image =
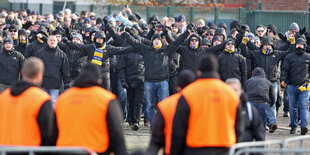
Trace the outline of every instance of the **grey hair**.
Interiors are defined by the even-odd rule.
[[[236,78],[229,78],[225,80],[225,83],[230,84],[237,84],[240,88],[242,91],[242,86],[240,80]]]

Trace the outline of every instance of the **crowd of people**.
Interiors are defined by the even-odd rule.
[[[284,117],[290,117],[290,134],[295,134],[299,124],[302,135],[307,135],[309,90],[310,53],[310,33],[305,28],[300,29],[297,23],[292,23],[285,34],[278,33],[274,24],[256,26],[253,34],[248,25],[234,19],[228,27],[225,22],[218,25],[201,19],[194,23],[187,22],[185,16],[159,18],[155,15],[146,20],[128,7],[124,7],[120,13],[99,18],[94,12],[82,11],[78,14],[66,9],[54,15],[50,14],[43,15],[29,10],[14,11],[0,10],[0,144],[9,145],[20,145],[85,146],[98,153],[127,154],[121,124],[127,121],[133,130],[140,130],[140,120],[143,114],[145,127],[149,124],[152,135],[150,144],[146,154],[157,154],[160,147],[164,147],[164,154],[226,154],[229,148],[237,142],[265,140],[266,131],[273,133],[278,129],[276,115],[283,101]]]

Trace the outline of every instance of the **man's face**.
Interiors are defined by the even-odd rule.
[[[20,35],[19,38],[20,41],[26,41],[26,36],[24,35]]]
[[[216,40],[213,42],[213,46],[215,46],[221,44],[222,42],[218,40]]]
[[[81,44],[81,42],[79,38],[75,37],[76,38],[73,38],[72,42],[76,43]]]
[[[267,50],[271,50],[272,49],[272,45],[268,44],[264,45],[263,44],[263,49]]]
[[[230,51],[233,50],[234,50],[235,47],[233,43],[231,41],[229,42],[225,45],[225,48]]]
[[[58,42],[57,41],[57,37],[56,36],[52,36],[50,37],[49,37],[47,42],[50,48],[56,48]]]
[[[39,29],[40,25],[34,25],[34,29],[37,30]]]
[[[291,30],[290,29],[289,34],[295,35],[298,31],[296,30]]]
[[[176,33],[174,34],[178,33],[178,28],[176,27],[171,27],[173,33]]]
[[[265,33],[265,31],[263,27],[258,27],[256,30],[256,34],[260,37],[264,37]]]
[[[162,43],[160,39],[159,38],[155,38],[153,41],[153,45],[157,47],[161,45],[162,45]]]
[[[274,37],[274,34],[272,30],[268,29],[267,32],[267,36],[270,37]]]
[[[11,37],[14,38],[12,37],[17,37],[18,33],[16,29],[11,29],[10,32]]]
[[[193,46],[198,46],[199,45],[199,41],[198,38],[194,37],[193,36],[190,40],[190,45]]]
[[[304,44],[298,43],[296,44],[296,48],[304,48],[305,47]]]
[[[182,21],[178,22],[178,26],[182,29],[185,27],[186,23],[184,20],[180,20]]]
[[[14,45],[10,42],[6,42],[4,45],[5,49],[7,50],[11,50],[13,46]]]
[[[212,41],[212,40],[214,36],[215,35],[211,33],[207,33],[206,35],[208,40]]]
[[[96,42],[99,43],[104,43],[104,39],[102,38],[96,38]]]
[[[56,34],[55,36],[56,36],[58,42],[61,42],[61,38],[62,39],[60,34]]]

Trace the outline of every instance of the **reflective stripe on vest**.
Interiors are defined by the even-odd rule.
[[[167,98],[159,103],[158,102],[158,107],[160,111],[163,116],[165,125],[164,126],[165,145],[165,154],[170,154],[171,142],[172,131],[173,117],[174,117],[178,101],[181,95],[182,94],[178,93]]]
[[[59,135],[57,141],[57,146],[81,146],[86,147],[96,152],[101,153],[107,151],[109,144],[109,136],[107,124],[106,119],[107,112],[110,101],[116,99],[116,96],[108,91],[100,87],[94,86],[95,87],[83,88],[79,88],[75,87],[71,88],[61,95],[56,103],[55,111],[58,125]]]
[[[239,98],[235,91],[222,81],[218,79],[199,79],[187,87],[182,92],[189,106],[190,110],[187,135],[186,140],[186,144],[190,147],[196,148],[201,147],[229,147],[233,145],[236,141],[235,128],[235,124],[237,108],[239,104]]]
[[[43,103],[50,99],[50,96],[39,88],[35,87],[31,87],[26,89],[23,93],[17,96],[12,96],[10,93],[10,89],[6,89],[0,96],[0,144],[11,145],[37,146],[41,146],[41,135],[38,123],[37,122],[37,117],[41,107]]]

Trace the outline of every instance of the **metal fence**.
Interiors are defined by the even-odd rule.
[[[28,155],[34,155],[38,153],[55,153],[73,155],[96,155],[96,153],[88,149],[79,147],[54,147],[50,146],[42,147],[22,147],[4,146],[0,146],[0,151],[1,155],[5,155],[9,153],[28,153]]]
[[[195,22],[200,19],[203,19],[208,22],[212,22],[217,25],[222,22],[224,22],[229,26],[230,22],[237,19],[244,23],[248,24],[250,27],[252,32],[254,32],[256,25],[262,24],[266,26],[271,23],[275,25],[278,29],[278,31],[283,33],[287,31],[291,23],[295,22],[299,24],[300,28],[304,27],[308,28],[310,21],[309,11],[275,11],[263,10],[261,2],[259,6],[259,10],[250,11],[249,2],[245,8],[235,8],[213,7],[197,7],[175,6],[156,7],[146,6],[130,6],[133,12],[138,12],[144,19],[148,19],[151,15],[156,15],[160,18],[166,16],[171,17],[175,17],[181,14],[185,15],[188,22]],[[54,4],[43,4],[9,3],[0,3],[0,8],[6,8],[10,10],[19,10],[27,8],[42,13],[40,14],[57,13],[63,9],[63,2],[56,2],[55,0]],[[86,10],[95,12],[98,17],[102,17],[111,14],[115,14],[122,10],[123,6],[104,5],[100,4],[96,5],[76,5],[72,2],[68,2],[66,6],[74,12],[80,13],[82,10]]]
[[[230,148],[229,155],[247,155],[255,153],[262,153],[266,155],[286,155],[299,154],[297,155],[306,154],[310,154],[310,135],[305,135],[307,136],[300,136],[296,137],[288,138],[284,140],[267,141],[255,142],[250,142],[238,143],[234,145]]]

